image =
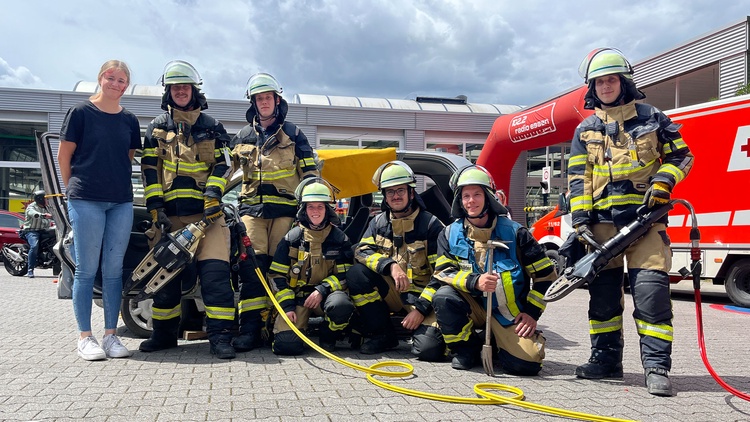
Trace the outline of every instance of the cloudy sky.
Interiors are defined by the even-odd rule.
[[[750,12],[750,0],[717,3],[713,0],[631,0],[626,2],[509,0],[171,0],[46,0],[3,1],[0,21],[0,86],[63,90],[72,90],[78,81],[95,81],[101,63],[114,57],[130,64],[133,84],[156,85],[165,64],[172,59],[187,60],[198,69],[204,80],[204,90],[209,98],[241,99],[249,76],[258,71],[273,73],[282,84],[287,99],[297,93],[411,99],[417,96],[467,96],[472,103],[532,105],[582,83],[576,72],[579,62],[592,49],[605,46],[619,47],[634,63],[725,26],[746,19]]]

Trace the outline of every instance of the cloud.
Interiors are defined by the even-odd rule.
[[[1,85],[71,90],[78,80],[93,81],[102,62],[116,57],[129,63],[135,84],[156,84],[167,61],[178,59],[187,60],[200,71],[208,98],[242,99],[248,77],[259,71],[271,72],[281,83],[288,98],[296,93],[395,98],[468,95],[469,102],[530,105],[583,83],[576,71],[580,61],[591,49],[604,46],[618,47],[634,62],[677,46],[698,36],[746,18],[750,0],[742,0],[718,6],[706,0],[632,0],[621,7],[590,0],[573,3],[536,0],[403,0],[396,2],[385,0],[224,0],[217,3],[195,0],[134,0],[125,3],[112,0],[82,0],[72,3],[40,0],[36,2],[9,2],[0,16],[0,39],[18,41],[4,45]],[[30,26],[24,16],[35,16],[35,25]]]
[[[44,84],[41,79],[33,74],[28,68],[21,66],[14,68],[9,65],[1,56],[0,58],[0,86],[23,88],[35,88],[44,89],[49,87]]]

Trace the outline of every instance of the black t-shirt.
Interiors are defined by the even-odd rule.
[[[60,139],[66,141],[73,142],[77,145],[71,160],[71,173],[66,192],[68,198],[94,201],[119,203],[132,202],[133,197],[131,177],[132,167],[129,157],[129,150],[141,148],[140,125],[135,115],[123,108],[121,112],[112,114],[99,110],[91,101],[87,100],[69,109],[62,125]]]

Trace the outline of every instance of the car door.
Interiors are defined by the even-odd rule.
[[[72,228],[68,218],[67,205],[64,195],[65,191],[58,165],[57,156],[60,142],[58,133],[45,132],[37,137],[37,147],[41,170],[42,180],[49,196],[47,203],[54,220],[57,237],[57,242],[54,248],[55,252],[61,260],[63,270],[58,282],[58,297],[68,299],[72,297],[73,272],[75,267],[74,260],[74,253],[72,246]],[[135,267],[140,263],[149,250],[144,227],[150,220],[150,216],[143,203],[143,189],[140,179],[140,165],[133,165],[134,205],[134,217],[129,244],[126,253],[123,266],[123,280],[127,280]],[[98,273],[95,285],[95,298],[99,298],[101,294],[101,277]]]

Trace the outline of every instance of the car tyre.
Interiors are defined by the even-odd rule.
[[[130,298],[123,298],[121,306],[121,316],[127,328],[136,336],[142,338],[150,338],[153,329],[152,324],[152,310],[153,300],[149,299],[137,302]]]
[[[743,307],[750,307],[750,260],[744,260],[735,263],[732,267],[725,281],[725,288],[729,298],[737,305]]]

